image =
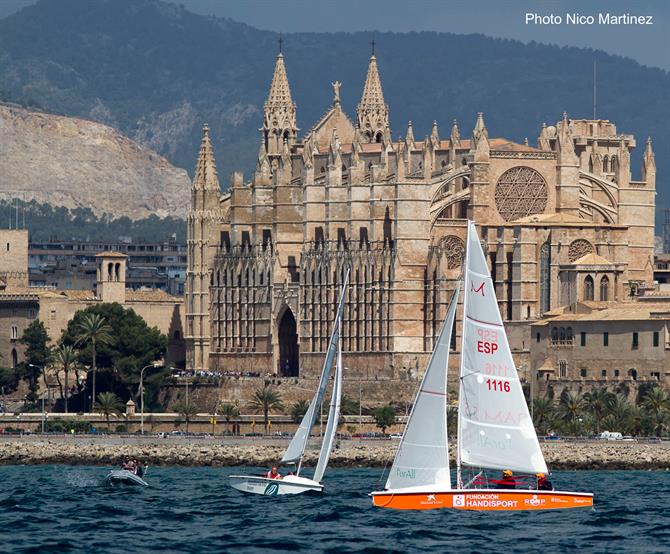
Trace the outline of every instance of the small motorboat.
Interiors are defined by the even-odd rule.
[[[113,470],[106,476],[106,482],[111,485],[119,485],[148,486],[148,483],[142,478],[146,473],[148,467],[143,468],[142,476],[136,474],[126,469]]]

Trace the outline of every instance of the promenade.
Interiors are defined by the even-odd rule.
[[[163,438],[156,436],[111,436],[62,435],[0,436],[0,465],[23,464],[118,465],[125,457],[133,456],[150,465],[199,466],[265,466],[276,464],[288,442],[288,438],[242,437],[208,437],[170,436]],[[604,441],[549,441],[541,444],[548,465],[552,470],[569,469],[593,469],[616,470],[627,469],[650,470],[670,470],[670,442]],[[398,443],[398,439],[340,439],[328,463],[335,467],[383,467],[391,463]],[[311,466],[315,464],[318,453],[319,437],[313,437],[308,448],[304,465]],[[455,459],[455,451],[452,444],[451,455]]]

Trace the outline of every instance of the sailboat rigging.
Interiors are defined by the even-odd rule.
[[[379,507],[414,510],[449,508],[469,510],[527,510],[560,509],[593,506],[592,493],[520,489],[499,489],[477,488],[484,483],[481,471],[464,485],[462,475],[463,467],[513,470],[531,474],[548,473],[547,468],[528,409],[497,304],[493,283],[474,223],[470,221],[468,226],[463,293],[457,444],[456,488],[452,490],[449,466],[447,428],[446,422],[449,345],[455,319],[460,287],[454,293],[419,390],[384,491],[371,492],[373,504]]]
[[[257,476],[232,475],[229,479],[231,486],[239,491],[270,496],[305,493],[310,490],[319,492],[323,490],[322,480],[334,443],[337,430],[342,390],[342,327],[343,311],[349,276],[349,270],[347,269],[341,290],[333,329],[316,392],[298,428],[281,459],[281,464],[296,465],[295,474],[291,474],[279,479]],[[330,378],[333,362],[335,360],[335,372],[326,428],[323,438],[316,468],[312,479],[301,476],[302,463],[310,433],[317,416],[317,410],[321,407]]]

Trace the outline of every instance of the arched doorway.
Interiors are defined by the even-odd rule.
[[[296,320],[290,308],[287,308],[283,314],[279,322],[279,351],[280,351],[278,372],[280,376],[289,377],[297,377],[299,374],[299,351]]]

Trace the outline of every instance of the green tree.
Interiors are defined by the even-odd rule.
[[[25,359],[25,374],[28,379],[30,391],[34,401],[37,388],[37,381],[41,372],[43,377],[45,386],[47,386],[46,373],[46,368],[50,361],[51,353],[49,345],[50,340],[45,325],[41,320],[37,319],[32,322],[25,330],[19,342],[26,346]]]
[[[661,436],[664,428],[668,421],[670,413],[670,397],[664,389],[658,386],[649,389],[642,401],[641,406],[648,414],[653,424],[653,428],[655,436]]]
[[[561,395],[558,408],[559,415],[569,433],[576,436],[583,433],[582,421],[585,408],[583,396],[578,393],[574,393],[565,389]]]
[[[60,344],[53,352],[53,362],[63,370],[65,376],[64,399],[64,409],[65,413],[68,413],[69,383],[69,370],[75,368],[78,358],[78,351],[71,345]]]
[[[448,434],[451,436],[456,436],[457,432],[458,418],[458,406],[447,406],[447,424]]]
[[[93,406],[97,406],[96,391],[97,353],[97,347],[113,343],[112,328],[107,323],[104,317],[95,313],[85,313],[74,325],[76,332],[76,341],[81,344],[91,343],[92,375],[92,392],[91,396]],[[75,321],[77,314],[76,314],[72,321]]]
[[[603,419],[609,414],[615,395],[604,388],[597,388],[599,389],[594,389],[584,395],[584,403],[585,407],[592,416],[595,426],[596,433],[600,433]]]
[[[640,426],[640,416],[639,409],[628,402],[626,398],[621,395],[615,395],[610,404],[608,415],[604,419],[602,423],[609,430],[623,433],[627,435],[632,434],[638,434]]]
[[[230,433],[230,423],[231,419],[240,415],[238,407],[233,404],[226,403],[222,405],[222,406],[220,411],[226,422],[226,432]]]
[[[284,405],[279,394],[274,389],[270,384],[267,383],[261,388],[256,389],[249,404],[249,408],[255,413],[262,413],[264,420],[265,434],[268,434],[269,413],[275,410],[279,411],[284,409]]]
[[[309,403],[305,400],[299,400],[291,406],[290,414],[294,423],[300,423],[309,408]]]
[[[94,406],[96,410],[104,414],[106,420],[108,433],[110,431],[110,416],[113,415],[120,414],[123,408],[123,404],[120,398],[116,394],[109,392],[105,392],[98,395],[98,400]]]
[[[197,409],[194,403],[183,401],[185,402],[179,402],[174,405],[175,410],[181,417],[186,424],[186,433],[190,432],[189,431],[189,423],[197,413]]]
[[[533,404],[533,422],[537,430],[540,435],[546,435],[551,429],[552,431],[556,420],[555,413],[556,411],[552,400],[546,397],[539,398],[535,398]]]
[[[383,434],[385,434],[387,428],[395,423],[396,419],[395,411],[392,405],[388,405],[376,408],[372,413],[373,417],[378,428],[380,428]]]
[[[117,303],[101,303],[76,313],[63,335],[63,343],[68,344],[77,344],[82,321],[94,317],[98,320],[103,319],[107,327],[107,334],[114,339],[101,343],[97,338],[94,351],[92,341],[85,342],[86,347],[81,349],[80,358],[82,363],[92,365],[95,352],[96,367],[107,369],[100,372],[96,390],[116,391],[124,401],[135,396],[138,390],[141,368],[163,359],[167,346],[167,337],[154,327],[149,327],[145,321],[131,309],[125,309]],[[166,368],[161,370],[153,370],[149,373],[145,372],[145,405],[157,396],[160,385],[170,370]]]

